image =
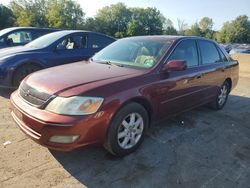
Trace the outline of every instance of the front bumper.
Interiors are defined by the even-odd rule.
[[[69,151],[80,147],[84,147],[92,145],[99,145],[104,143],[107,128],[109,124],[110,119],[108,114],[103,111],[97,113],[92,115],[84,116],[68,116],[55,114],[44,110],[33,107],[26,103],[19,95],[17,91],[11,95],[11,114],[14,120],[19,127],[26,135],[39,144],[52,149],[64,151]],[[80,135],[78,139],[74,142],[69,144],[58,143],[50,142],[49,139],[56,135],[66,136],[71,135]]]

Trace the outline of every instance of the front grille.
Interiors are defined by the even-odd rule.
[[[23,82],[19,88],[19,93],[22,98],[27,102],[30,104],[39,108],[43,107],[43,105],[53,96],[44,92],[41,92],[30,86],[24,82]]]

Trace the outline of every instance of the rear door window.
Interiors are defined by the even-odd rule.
[[[30,31],[17,31],[15,32],[14,32],[8,35],[7,38],[8,44],[25,44],[30,42],[31,40],[32,42],[32,35]]]
[[[201,53],[201,56],[202,64],[210,64],[220,62],[220,56],[218,51],[216,47],[212,42],[203,40],[200,40],[198,41]]]
[[[91,34],[90,47],[91,48],[103,48],[105,47],[114,41],[114,40],[111,39],[107,37],[100,35],[95,34]]]
[[[196,44],[195,40],[189,39],[180,42],[171,55],[169,59],[170,60],[185,60],[187,63],[188,67],[191,67],[198,66],[198,56]]]

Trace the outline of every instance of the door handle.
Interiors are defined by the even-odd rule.
[[[184,84],[187,84],[195,80],[195,79],[199,79],[203,77],[201,76],[205,75],[202,73],[198,73],[200,74],[197,74],[193,76],[189,77],[184,80]]]

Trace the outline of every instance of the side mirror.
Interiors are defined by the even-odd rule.
[[[187,69],[187,62],[184,60],[173,60],[169,61],[166,65],[165,63],[163,68],[162,71],[162,72],[175,71],[182,71]]]

